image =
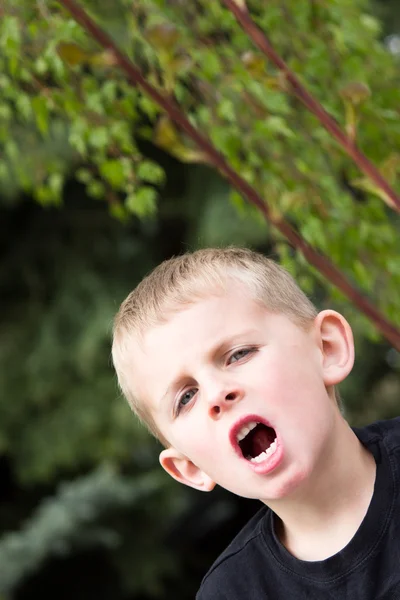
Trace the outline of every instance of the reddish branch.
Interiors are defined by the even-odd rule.
[[[141,73],[125,54],[121,52],[111,39],[74,0],[60,0],[78,22],[105,48],[113,52],[116,60],[132,83],[141,87],[187,134],[207,156],[210,162],[223,174],[238,191],[260,210],[266,219],[297,249],[301,252],[309,262],[333,284],[345,294],[363,313],[373,321],[378,330],[392,343],[394,347],[400,350],[400,331],[384,317],[374,305],[360,293],[340,271],[324,256],[311,247],[288,223],[281,219],[277,220],[273,217],[269,208],[253,187],[246,182],[240,175],[231,168],[224,158],[204,135],[195,128],[176,104],[165,96],[145,80]]]
[[[340,127],[336,121],[306,89],[275,50],[266,36],[253,20],[245,6],[239,6],[238,0],[223,0],[224,4],[234,15],[246,33],[256,46],[284,73],[286,81],[295,95],[317,118],[329,133],[335,138],[346,153],[350,156],[360,169],[379,188],[384,191],[390,201],[392,208],[400,213],[400,198],[379,171],[357,147],[354,142]]]

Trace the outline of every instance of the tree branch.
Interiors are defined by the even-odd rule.
[[[390,202],[390,206],[400,213],[400,198],[382,175],[378,169],[357,147],[354,142],[341,128],[337,122],[307,90],[275,50],[265,34],[252,19],[246,7],[242,7],[234,0],[222,0],[228,9],[232,12],[243,29],[256,46],[284,73],[286,80],[296,97],[313,113],[323,126],[337,141],[346,153],[350,156],[360,169],[379,188],[383,190]]]
[[[268,206],[251,185],[232,169],[220,152],[214,147],[210,141],[191,124],[177,104],[161,94],[158,90],[146,81],[141,73],[125,54],[121,52],[112,40],[74,0],[59,0],[68,9],[77,22],[105,48],[113,52],[117,63],[125,72],[129,80],[135,85],[139,86],[176,122],[207,156],[209,160],[247,200],[259,209],[267,221],[271,223],[293,246],[303,254],[310,264],[314,266],[324,277],[334,285],[375,324],[377,328],[396,349],[400,350],[400,331],[384,317],[376,307],[358,291],[333,263],[326,257],[319,253],[312,247],[285,220],[274,218]]]

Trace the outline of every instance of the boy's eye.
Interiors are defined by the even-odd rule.
[[[246,357],[250,353],[255,351],[255,349],[253,348],[244,348],[235,352],[229,357],[228,364],[230,364],[238,361]]]
[[[195,394],[197,390],[193,388],[188,390],[187,390],[180,396],[178,401],[177,412],[179,413],[180,409],[185,406],[191,401]]]

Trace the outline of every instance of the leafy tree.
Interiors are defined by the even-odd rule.
[[[306,240],[327,254],[364,292],[369,294],[390,320],[398,323],[397,289],[399,276],[397,262],[398,236],[378,190],[356,171],[350,160],[341,153],[328,134],[287,90],[284,78],[253,49],[251,42],[222,3],[188,4],[177,2],[120,0],[116,5],[85,3],[143,72],[145,77],[166,95],[174,95],[195,124],[208,135],[233,166],[267,199],[276,217],[284,216],[294,223]],[[126,82],[110,52],[99,49],[56,1],[47,5],[22,1],[6,5],[6,15],[2,22],[3,58],[4,118],[3,137],[5,149],[2,171],[3,185],[12,193],[18,185],[32,192],[42,204],[59,202],[66,170],[77,164],[76,176],[86,184],[89,195],[107,198],[112,213],[123,218],[130,210],[141,217],[156,210],[157,185],[162,184],[163,172],[155,162],[144,158],[136,140],[145,137],[185,161],[205,161],[203,153],[190,145],[156,104]],[[358,144],[381,168],[386,177],[396,184],[399,159],[396,151],[399,143],[397,65],[380,43],[380,25],[367,11],[368,3],[337,1],[323,7],[306,1],[293,3],[276,0],[263,9],[257,1],[248,3],[251,12],[289,64],[340,123],[356,136]],[[300,271],[285,241],[276,235],[275,252],[294,271]],[[39,147],[50,154],[46,163],[35,150],[39,138],[46,140]],[[310,291],[313,284],[302,265],[300,279]],[[234,193],[233,200],[241,205],[241,199]],[[38,159],[48,168],[37,168]],[[379,75],[385,69],[384,86]]]

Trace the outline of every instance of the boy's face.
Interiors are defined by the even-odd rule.
[[[334,311],[326,311],[326,318],[319,315],[309,331],[302,330],[284,315],[272,314],[246,295],[239,285],[233,284],[232,291],[200,301],[174,314],[168,321],[147,331],[140,347],[133,352],[136,391],[149,409],[158,427],[172,446],[161,453],[161,463],[172,476],[184,483],[208,491],[216,483],[241,496],[260,499],[267,502],[287,496],[319,469],[332,441],[339,411],[325,389],[338,379],[335,339],[339,334]],[[249,426],[254,429],[241,440]]]

